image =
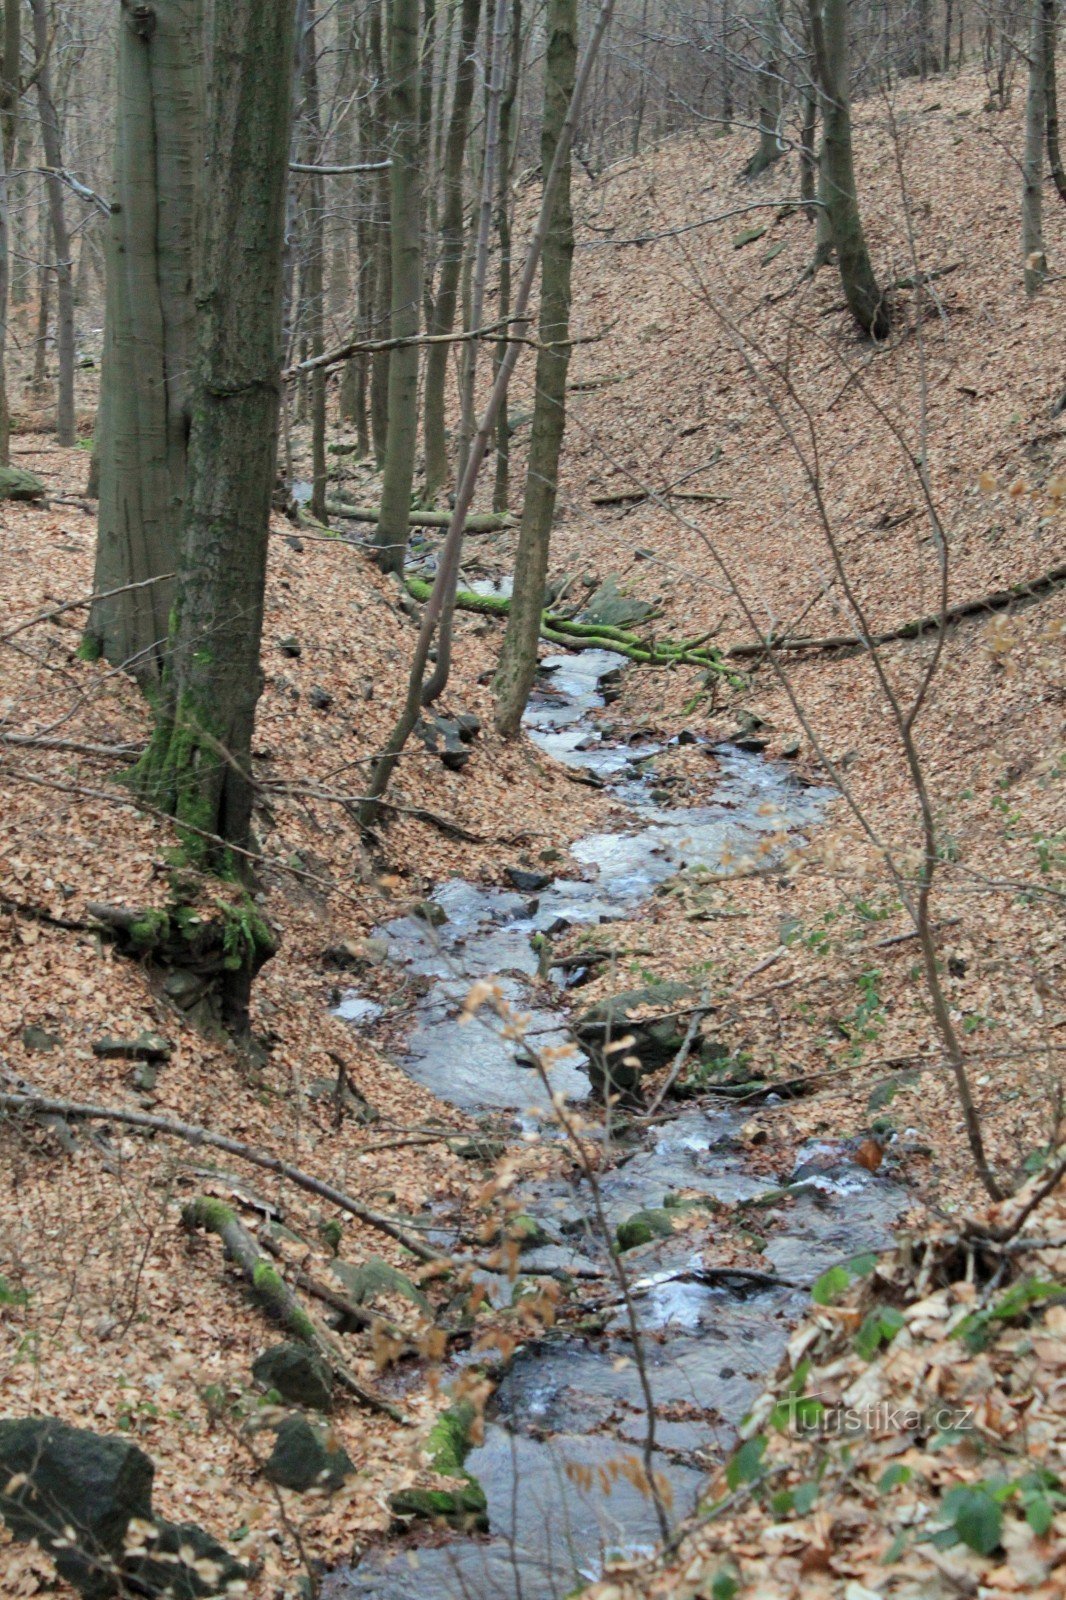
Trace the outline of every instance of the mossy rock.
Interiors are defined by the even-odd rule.
[[[264,1390],[277,1392],[285,1402],[320,1411],[329,1411],[332,1407],[332,1375],[326,1362],[317,1352],[295,1341],[276,1345],[262,1352],[253,1363],[252,1372],[255,1380]]]
[[[425,1314],[430,1314],[432,1309],[428,1298],[405,1274],[379,1258],[373,1258],[357,1266],[340,1260],[331,1261],[331,1269],[342,1285],[348,1297],[357,1305],[364,1305],[379,1299],[404,1298]]]
[[[489,1528],[486,1497],[480,1484],[474,1478],[468,1478],[463,1487],[453,1490],[412,1488],[396,1492],[389,1499],[390,1509],[397,1518],[441,1521],[469,1532],[487,1532]]]
[[[33,473],[21,468],[0,466],[0,500],[33,501],[44,498],[46,490],[42,481]]]
[[[662,982],[619,993],[595,1004],[575,1019],[574,1035],[589,1056],[592,1085],[598,1095],[617,1094],[629,1101],[639,1100],[639,1086],[642,1075],[671,1063],[684,1041],[688,1019],[677,1014],[698,1000],[698,992],[691,984]],[[633,1044],[624,1051],[604,1051],[608,1043],[628,1036],[633,1037]],[[648,1008],[655,1014],[633,1017],[629,1013]]]
[[[465,1470],[464,1463],[472,1445],[472,1431],[478,1414],[470,1401],[460,1401],[439,1415],[426,1441],[433,1470],[445,1477],[462,1479],[461,1486],[451,1489],[413,1488],[399,1491],[390,1497],[390,1508],[396,1517],[442,1521],[469,1531],[488,1531],[487,1499],[479,1482]]]
[[[316,1488],[337,1489],[355,1469],[346,1452],[334,1442],[328,1430],[299,1415],[284,1417],[277,1427],[274,1447],[263,1469],[270,1482],[301,1492]]]
[[[589,600],[582,614],[584,620],[600,626],[624,627],[644,621],[654,609],[652,604],[624,594],[616,578],[610,575],[603,581]]]
[[[550,1237],[538,1220],[527,1214],[520,1214],[513,1217],[508,1221],[505,1232],[507,1238],[517,1243],[520,1252],[537,1249],[551,1243]]]
[[[663,1208],[642,1209],[617,1226],[616,1237],[619,1250],[623,1252],[645,1245],[655,1239],[668,1237],[674,1233],[673,1220],[674,1208]]]

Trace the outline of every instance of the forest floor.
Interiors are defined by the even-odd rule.
[[[801,212],[777,205],[679,233],[696,219],[797,193],[788,161],[750,187],[737,183],[748,137],[676,139],[589,182],[575,172],[578,241],[573,384],[552,571],[574,600],[609,579],[657,608],[653,629],[733,647],[757,643],[757,629],[816,637],[855,630],[836,559],[873,632],[936,609],[944,531],[950,604],[1042,577],[1062,561],[1066,426],[1057,413],[1066,317],[1057,280],[1027,304],[1017,263],[1018,115],[986,113],[982,77],[966,73],[857,108],[860,181],[873,258],[886,282],[941,271],[924,291],[896,290],[898,336],[877,352],[853,338],[831,269],[803,282],[812,231]],[[374,928],[451,876],[498,884],[506,867],[534,868],[621,813],[525,741],[505,746],[492,731],[490,675],[501,635],[495,619],[463,616],[446,711],[476,713],[483,727],[459,773],[414,742],[390,795],[397,808],[374,842],[361,838],[346,809],[397,711],[416,625],[390,586],[355,548],[277,519],[273,528],[256,758],[264,904],[283,941],[256,984],[253,1026],[267,1048],[256,1061],[190,1027],[149,979],[94,932],[88,904],[162,905],[173,830],[135,808],[114,779],[149,729],[148,707],[125,676],[78,659],[81,610],[19,626],[91,591],[95,518],[79,502],[90,458],[31,431],[28,401],[12,459],[42,475],[51,503],[2,507],[0,626],[0,1066],[6,1079],[63,1099],[145,1108],[265,1148],[417,1228],[447,1208],[476,1233],[486,1173],[439,1136],[470,1129],[330,1008],[355,971],[401,1032],[409,997],[364,944]],[[744,860],[723,880],[686,874],[610,935],[617,957],[581,1000],[654,977],[698,981],[716,1007],[706,1026],[755,1077],[816,1079],[807,1095],[754,1109],[744,1132],[754,1165],[782,1173],[808,1137],[864,1140],[881,1112],[892,1122],[884,1164],[912,1187],[915,1237],[946,1235],[987,1212],[887,855],[911,873],[920,841],[917,799],[884,685],[905,704],[935,660],[928,636],[883,647],[881,680],[868,653],[784,652],[778,669],[742,655],[747,687],[708,686],[697,669],[630,670],[610,719],[633,733],[757,734],[810,778],[831,770],[848,795],[784,873]],[[347,1342],[357,1376],[402,1398],[412,1429],[346,1402],[331,1424],[359,1470],[332,1498],[273,1494],[241,1416],[266,1324],[222,1265],[217,1240],[183,1232],[180,1205],[204,1190],[283,1223],[305,1243],[285,1249],[318,1278],[328,1277],[327,1208],[253,1170],[171,1141],[18,1120],[3,1126],[0,1406],[136,1437],[155,1460],[160,1513],[200,1522],[259,1564],[255,1593],[296,1592],[300,1541],[327,1568],[389,1528],[388,1495],[426,1475],[420,1448],[440,1402],[430,1381],[381,1374],[371,1340]],[[948,999],[968,1057],[992,1165],[1019,1180],[1062,1138],[1064,593],[967,620],[947,631],[916,730],[942,852],[935,903]],[[908,1332],[866,1367],[889,1397],[967,1374],[982,1397],[984,1461],[972,1447],[908,1445],[905,1504],[869,1489],[881,1444],[813,1510],[730,1482],[723,1512],[656,1572],[618,1573],[599,1595],[729,1593],[733,1565],[759,1594],[1062,1593],[1066,1514],[1052,1492],[1048,1527],[1017,1518],[984,1556],[924,1544],[899,1571],[880,1564],[900,1528],[929,1520],[943,1490],[983,1481],[1030,1414],[1029,1458],[1063,1470],[1062,1307],[1039,1299],[1023,1327],[1004,1314],[986,1351],[949,1340],[986,1286],[963,1266],[927,1280],[908,1252],[882,1267],[882,1295],[908,1309]],[[858,1357],[845,1345],[870,1308],[868,1284],[815,1313],[794,1358],[843,1388]],[[655,768],[679,805],[709,793],[715,765],[702,747],[680,745]],[[173,1047],[155,1080],[92,1046],[161,1032]],[[346,1216],[340,1255],[410,1265],[399,1245]],[[42,1553],[12,1545],[2,1592],[31,1595],[50,1583]],[[782,1433],[766,1452],[773,1491],[805,1480],[804,1443]],[[485,576],[509,572],[514,534],[471,539],[465,569]],[[721,1261],[759,1264],[737,1218],[721,1218]],[[1047,194],[1048,257],[1066,253],[1066,212]],[[357,1115],[330,1092],[341,1072],[373,1111]],[[529,372],[521,371],[512,410],[528,409]],[[364,469],[341,466],[348,486],[373,487]],[[925,440],[929,500],[913,461]],[[1032,1270],[1062,1275],[1061,1250]],[[739,981],[772,956],[766,981]],[[512,1148],[511,1168],[541,1157]],[[1019,1393],[1020,1356],[1035,1363]]]

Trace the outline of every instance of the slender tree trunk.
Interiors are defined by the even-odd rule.
[[[818,167],[817,142],[817,92],[812,83],[803,90],[800,153],[800,197],[809,204],[808,217],[815,220],[817,209],[813,203],[816,198]]]
[[[419,0],[392,0],[389,37],[390,225],[392,296],[391,336],[396,339],[415,338],[419,332],[422,289],[419,157]],[[382,569],[402,574],[406,551],[418,429],[418,346],[414,345],[391,350],[389,363],[387,435],[383,470],[381,514],[374,541]]]
[[[56,424],[58,441],[61,446],[72,447],[77,443],[74,390],[75,354],[72,247],[65,211],[65,186],[57,175],[47,179],[52,241],[55,253],[56,299],[56,337],[58,362],[57,411]],[[49,20],[46,0],[32,0],[36,57],[37,90],[45,163],[56,173],[63,165],[59,119],[53,96],[49,52]]]
[[[260,656],[270,511],[275,476],[279,409],[286,181],[291,148],[294,0],[228,0],[213,7],[209,45],[212,79],[206,128],[205,205],[197,277],[198,331],[187,497],[168,666],[156,732],[138,773],[145,792],[177,818],[188,856],[239,882],[246,878],[244,851],[252,846],[251,738],[262,679]],[[251,977],[274,948],[265,924],[247,895],[234,913],[222,996],[224,1021],[239,1032],[245,1030]],[[202,833],[217,835],[236,851],[210,845]]]
[[[499,153],[499,170],[497,194],[497,232],[499,243],[498,313],[503,332],[495,348],[493,372],[498,373],[506,347],[506,320],[510,313],[512,265],[511,174],[514,144],[512,126],[518,93],[522,46],[522,0],[511,0],[510,49],[508,79],[500,110]],[[493,494],[493,510],[505,513],[509,506],[510,426],[508,397],[505,393],[501,402],[497,424],[495,476]]]
[[[10,465],[10,414],[8,397],[6,360],[10,279],[10,243],[8,178],[3,139],[0,142],[0,466]]]
[[[52,274],[46,262],[42,262],[38,270],[38,306],[32,387],[36,394],[41,395],[47,388],[47,350],[51,305],[51,292]],[[41,207],[40,235],[43,246],[47,249],[50,242],[50,225],[44,207]]]
[[[480,0],[462,0],[458,65],[445,151],[440,239],[440,278],[427,331],[436,336],[451,334],[454,325],[464,248],[464,168],[471,108],[476,78],[476,49],[481,10]],[[426,359],[423,407],[423,432],[425,455],[425,502],[432,506],[448,478],[448,457],[445,421],[445,397],[450,351],[447,343],[429,346]]]
[[[1058,10],[1057,0],[1043,0],[1043,11],[1045,30],[1046,102],[1046,125],[1047,147],[1050,169],[1055,186],[1060,198],[1066,201],[1066,171],[1063,167],[1059,138],[1059,125],[1057,103],[1057,80],[1056,61]]]
[[[10,407],[8,394],[6,358],[8,339],[8,323],[12,284],[11,183],[9,175],[15,160],[20,92],[21,0],[5,0],[3,7],[3,31],[0,37],[0,466],[10,463]]]
[[[489,46],[489,83],[486,97],[481,189],[475,247],[470,276],[470,302],[464,320],[468,332],[483,324],[490,238],[499,161],[500,115],[506,65],[507,16],[508,0],[495,0]],[[456,476],[463,477],[476,425],[475,402],[479,344],[471,339],[461,349],[461,407]]]
[[[943,69],[946,73],[950,69],[952,41],[953,0],[945,0],[943,39]]]
[[[1025,290],[1030,296],[1042,286],[1047,274],[1047,264],[1044,247],[1042,210],[1043,178],[1047,104],[1046,29],[1043,0],[1031,0],[1027,97],[1023,164],[1022,247]]]
[[[185,494],[187,441],[191,415],[189,392],[194,336],[193,274],[203,134],[203,0],[156,0],[150,22],[124,7],[119,22],[113,210],[107,221],[107,304],[101,399],[96,431],[99,468],[99,516],[94,589],[99,595],[129,584],[144,585],[176,570]],[[129,663],[144,681],[157,677],[162,667],[173,588],[167,580],[95,602],[90,618],[88,639],[114,664]]]
[[[313,358],[323,356],[325,349],[325,232],[323,179],[319,174],[306,174],[305,205],[304,309],[308,328],[308,354]],[[312,488],[311,513],[321,523],[327,522],[327,487],[328,477],[326,452],[327,373],[325,367],[315,367],[310,375],[309,394],[312,440]],[[315,34],[316,17],[314,0],[308,0],[304,69],[304,117],[306,160],[309,165],[320,165],[322,153],[320,103],[317,60],[319,44]]]
[[[516,556],[514,588],[506,633],[494,682],[497,727],[508,738],[517,734],[535,674],[552,526],[557,494],[559,461],[565,425],[566,382],[570,356],[569,329],[573,243],[569,163],[561,175],[543,255],[534,414],[523,511]],[[577,56],[577,0],[549,0],[545,96],[541,143],[543,172],[550,171],[573,91]]]
[[[21,0],[3,0],[3,16],[2,52],[0,56],[0,134],[5,172],[9,174],[14,164],[20,117],[21,70],[20,66],[21,44]]]
[[[846,0],[811,0],[811,29],[822,97],[823,135],[821,196],[824,202],[848,308],[863,333],[878,340],[887,337],[890,327],[889,309],[874,277],[858,204],[854,172],[848,64]]]
[[[377,317],[382,319],[382,326],[376,333],[387,332],[386,316],[390,314],[392,290],[390,233],[389,224],[390,170],[384,170],[379,175],[376,183],[374,212],[372,217],[375,283],[373,301]],[[388,148],[388,94],[383,41],[383,9],[388,0],[372,0],[368,38],[368,55],[375,86],[372,98],[375,133],[375,160],[383,159]],[[383,466],[387,440],[390,355],[383,351],[371,355],[371,432],[375,461],[379,467]]]
[[[759,142],[756,150],[745,166],[744,173],[749,179],[755,178],[784,155],[784,149],[779,140],[779,128],[782,108],[781,89],[782,25],[779,0],[764,0],[762,45],[765,58],[758,74],[759,116]]]

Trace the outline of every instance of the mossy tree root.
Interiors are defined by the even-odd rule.
[[[94,903],[88,908],[93,918],[112,935],[125,955],[162,966],[190,971],[201,981],[199,994],[212,1018],[241,1037],[248,1031],[248,998],[254,978],[279,947],[275,934],[247,888],[239,883],[189,871],[174,872],[172,898],[166,907],[137,909]]]
[[[214,1233],[220,1238],[227,1254],[237,1265],[257,1300],[271,1317],[294,1339],[309,1346],[326,1362],[338,1382],[363,1404],[401,1423],[407,1420],[398,1409],[361,1384],[349,1370],[343,1358],[304,1310],[274,1264],[261,1254],[255,1241],[227,1204],[212,1197],[200,1196],[185,1205],[182,1212],[183,1224],[191,1231],[202,1230]]]

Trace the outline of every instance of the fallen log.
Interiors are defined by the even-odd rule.
[[[690,665],[721,674],[733,681],[741,682],[738,674],[732,673],[718,651],[681,641],[662,639],[644,641],[637,635],[619,627],[564,618],[546,609],[542,615],[541,634],[546,641],[574,651],[600,649],[613,651],[641,664],[655,666]],[[462,590],[456,594],[455,604],[458,609],[504,617],[510,610],[510,597],[499,595],[484,595]],[[408,593],[420,602],[428,600],[432,587],[426,580],[410,577],[405,580]]]
[[[1039,599],[1066,583],[1066,563],[1061,563],[1037,579],[995,591],[979,599],[959,603],[890,629],[864,637],[856,634],[816,637],[768,639],[766,643],[745,643],[727,648],[723,654],[734,659],[763,655],[770,649],[778,651],[822,651],[878,647],[890,643],[912,639],[973,616],[1005,609],[1013,603]]]
[[[309,1193],[332,1204],[394,1240],[424,1262],[450,1262],[451,1258],[427,1245],[389,1218],[372,1210],[336,1188],[273,1155],[204,1128],[143,1112],[56,1099],[23,1090],[0,1093],[0,1108],[42,1113],[92,1121],[101,1120],[136,1127],[178,1138],[194,1146],[204,1145],[222,1150],[283,1178]]]
[[[220,1239],[227,1254],[238,1266],[257,1299],[273,1319],[298,1342],[305,1344],[322,1358],[338,1382],[364,1405],[406,1426],[407,1420],[396,1407],[361,1384],[348,1368],[342,1356],[316,1327],[278,1271],[259,1250],[252,1236],[225,1203],[215,1198],[201,1196],[183,1206],[182,1221],[191,1232],[200,1229],[215,1233]]]
[[[347,520],[375,524],[380,520],[380,508],[359,506],[343,500],[331,499],[327,501],[328,514]],[[483,513],[470,515],[466,521],[466,531],[474,534],[504,531],[515,526],[515,520],[508,514]],[[415,527],[436,528],[449,528],[452,515],[451,511],[413,510],[409,513],[409,524]]]

